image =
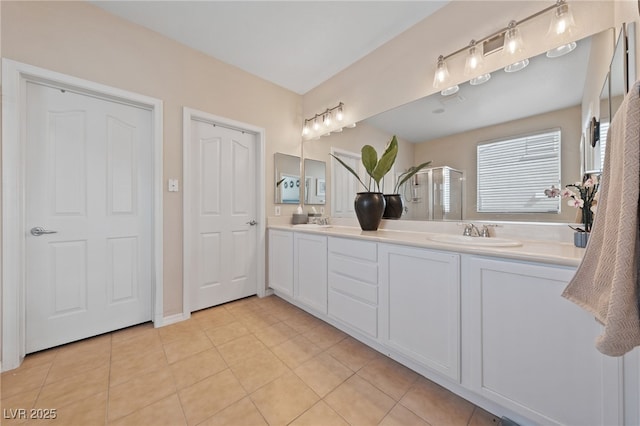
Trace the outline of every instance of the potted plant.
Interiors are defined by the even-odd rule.
[[[387,145],[384,152],[379,159],[375,148],[369,145],[363,146],[361,150],[361,161],[368,175],[368,185],[362,180],[356,171],[339,158],[332,154],[329,154],[351,173],[354,175],[366,191],[357,193],[354,203],[356,214],[362,230],[377,230],[385,209],[385,199],[380,189],[382,179],[391,169],[396,159],[398,150],[398,143],[395,134]]]
[[[416,166],[411,167],[401,174],[398,177],[392,194],[384,194],[386,205],[383,218],[392,219],[398,219],[402,216],[403,210],[402,199],[399,193],[400,187],[417,173],[432,163],[429,161]]]

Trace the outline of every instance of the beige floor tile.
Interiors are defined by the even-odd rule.
[[[108,399],[107,392],[102,392],[62,407],[56,408],[55,414],[55,418],[45,419],[34,419],[27,423],[29,425],[80,425],[86,426],[96,425],[104,425],[105,423],[107,400]]]
[[[86,399],[91,396],[100,393],[106,392],[108,388],[109,367],[105,366],[88,372],[77,374],[68,378],[62,379],[44,386],[39,395],[35,406],[41,408],[55,408],[59,409],[65,406],[78,401]]]
[[[282,361],[269,351],[267,351],[258,355],[239,362],[231,366],[231,369],[248,393],[250,393],[290,371]]]
[[[408,425],[415,426],[431,426],[421,418],[400,404],[396,404],[396,405],[389,413],[380,423],[380,426],[404,426]]]
[[[196,321],[183,321],[160,328],[158,330],[162,343],[165,345],[176,340],[183,340],[187,338],[191,335],[201,333],[202,330]]]
[[[295,307],[287,302],[282,301],[282,304],[274,304],[271,306],[266,306],[265,311],[272,315],[281,321],[286,321],[290,320],[302,312],[299,308]]]
[[[470,420],[468,426],[498,426],[501,422],[499,418],[488,412],[478,407],[475,407],[474,411]]]
[[[97,350],[85,350],[87,351],[73,352],[69,351],[62,353],[56,358],[52,364],[48,375],[45,382],[47,384],[81,373],[93,370],[102,366],[106,365],[110,362],[111,356],[110,351]]]
[[[254,332],[259,330],[271,326],[281,321],[279,319],[267,313],[263,312],[253,312],[242,316],[238,318],[239,323],[240,322],[251,331]]]
[[[58,353],[58,348],[53,348],[51,349],[45,350],[27,355],[24,360],[20,368],[23,369],[46,365],[51,365],[55,359]]]
[[[116,331],[112,332],[112,344],[120,343],[126,341],[130,339],[137,338],[154,330],[154,326],[152,322],[148,322],[146,323],[126,328]],[[157,333],[157,330],[154,331]]]
[[[178,426],[187,424],[178,395],[174,393],[167,397],[159,401],[145,407],[131,414],[109,423],[110,426],[138,426],[142,425],[167,426]]]
[[[139,332],[135,338],[113,342],[111,354],[112,362],[118,362],[140,354],[154,351],[162,348],[162,342],[159,334],[158,329],[146,329]]]
[[[14,395],[5,397],[4,395],[0,402],[0,406],[2,409],[2,424],[7,426],[12,425],[25,423],[27,421],[27,417],[26,413],[33,407],[41,388],[38,388]]]
[[[235,317],[223,307],[216,307],[196,312],[193,314],[193,318],[198,324],[202,330],[206,330],[222,326],[236,321]]]
[[[169,368],[165,368],[143,375],[138,376],[122,384],[110,388],[109,395],[108,418],[110,422],[125,416],[156,402],[176,392],[175,384],[171,372]]]
[[[1,385],[0,383],[1,394],[3,399],[15,395],[34,389],[40,389],[44,383],[51,365],[45,364],[27,368],[22,366],[16,369],[5,372],[0,376]]]
[[[305,333],[322,324],[323,322],[311,315],[303,311],[300,311],[293,316],[285,320],[284,322],[295,330],[300,333]]]
[[[221,326],[206,330],[207,335],[215,346],[219,346],[241,337],[248,335],[250,332],[244,325],[237,321],[235,321]]]
[[[378,356],[382,356],[372,349],[358,341],[348,336],[327,350],[330,354],[352,370],[357,371]]]
[[[387,357],[380,357],[375,359],[358,371],[358,375],[368,381],[391,397],[397,402],[401,399],[418,377],[418,374]]]
[[[274,381],[264,386],[251,394],[251,399],[270,425],[282,425],[287,424],[311,407],[319,400],[318,395],[293,373],[287,373]]]
[[[358,425],[374,425],[380,422],[387,414],[395,404],[394,400],[363,379],[356,375],[354,375],[333,391],[328,395],[324,399],[330,406],[351,424]]]
[[[320,401],[300,416],[293,422],[289,425],[294,426],[349,426],[349,424],[337,413],[323,401]]]
[[[246,393],[242,386],[229,369],[228,369],[207,378],[193,385],[179,391],[179,396],[189,425],[195,425],[210,417],[246,396]]]
[[[344,339],[347,335],[343,332],[328,324],[322,323],[322,324],[304,333],[304,336],[308,338],[318,346],[324,350],[334,345]]]
[[[279,322],[270,326],[254,331],[254,335],[268,347],[272,347],[282,343],[297,335],[299,333],[283,322]]]
[[[212,348],[183,359],[175,363],[170,365],[178,390],[184,388],[226,369],[227,365],[215,348]]]
[[[247,335],[234,340],[219,346],[218,350],[227,364],[232,365],[254,356],[268,351],[267,347],[253,335]]]
[[[350,369],[342,364],[327,353],[322,353],[298,366],[294,371],[299,377],[319,395],[323,397],[333,390],[354,374]]]
[[[138,376],[147,374],[167,367],[168,365],[165,354],[161,347],[151,351],[134,354],[127,358],[112,362],[110,372],[110,386],[113,387],[128,381]]]
[[[432,425],[438,425],[445,424],[453,426],[458,425],[466,425],[470,419],[474,409],[472,404],[440,386],[424,378],[420,377],[401,400],[400,403]]]
[[[271,348],[271,349],[288,367],[293,369],[323,351],[311,341],[302,335],[298,335],[287,341],[281,344]]]
[[[226,408],[198,425],[199,426],[268,426],[265,420],[253,403],[250,398],[246,397]]]
[[[198,331],[195,333],[190,333],[179,339],[174,340],[169,343],[164,344],[164,348],[167,360],[170,364],[198,353],[213,348],[213,344],[207,335],[202,331]]]

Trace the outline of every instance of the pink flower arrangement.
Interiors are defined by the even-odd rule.
[[[599,186],[599,181],[597,176],[593,175],[586,175],[582,182],[578,182],[566,185],[565,189],[561,190],[553,186],[545,191],[545,195],[550,198],[554,198],[560,196],[564,199],[567,199],[567,205],[581,210],[581,221],[585,228],[574,228],[578,231],[583,232],[590,232],[592,227],[593,221],[597,208],[597,194]]]

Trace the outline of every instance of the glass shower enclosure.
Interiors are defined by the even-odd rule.
[[[401,191],[401,195],[403,200],[404,212],[402,219],[413,220],[462,220],[463,204],[463,190],[464,176],[463,172],[446,166],[423,169],[405,183]]]

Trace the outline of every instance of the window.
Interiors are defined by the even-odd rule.
[[[544,213],[549,212],[558,213],[560,209],[560,198],[548,198],[543,191],[553,185],[560,188],[560,157],[561,135],[560,128],[532,134],[478,144],[477,149],[477,211],[483,213]]]
[[[609,121],[602,120],[600,124],[600,135],[599,139],[600,151],[600,170],[603,171],[604,169],[604,162],[605,154],[609,125],[610,125]]]

